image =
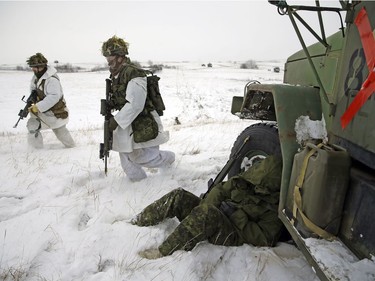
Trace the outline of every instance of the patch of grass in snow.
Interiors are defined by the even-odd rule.
[[[13,267],[8,267],[10,268],[2,269],[0,272],[0,280],[3,281],[19,281],[24,280],[24,277],[26,277],[26,271],[21,267],[17,268]]]

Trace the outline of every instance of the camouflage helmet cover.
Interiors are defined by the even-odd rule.
[[[129,44],[121,38],[117,37],[118,36],[113,36],[103,43],[102,48],[102,52],[103,56],[107,57],[108,56],[115,56],[113,55],[123,56],[128,55],[128,48]]]
[[[30,67],[45,66],[47,65],[48,61],[41,53],[36,53],[36,54],[32,56],[26,60],[27,63]]]

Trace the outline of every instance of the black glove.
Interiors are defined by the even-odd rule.
[[[220,206],[219,208],[221,212],[222,212],[229,218],[237,209],[237,208],[234,203],[233,203],[229,201],[223,201]]]
[[[108,127],[111,132],[115,130],[117,128],[118,124],[116,120],[115,121],[114,117],[112,117],[109,119],[109,123]]]

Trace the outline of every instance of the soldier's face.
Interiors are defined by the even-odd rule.
[[[110,67],[114,65],[115,64],[116,56],[108,56],[107,58],[106,56],[107,63],[108,61],[108,66]]]
[[[40,72],[45,68],[43,67],[31,67],[31,68],[35,75],[36,74]]]
[[[123,61],[123,57],[115,56],[110,56],[106,57],[108,64],[110,72],[115,75],[116,74],[117,74]]]

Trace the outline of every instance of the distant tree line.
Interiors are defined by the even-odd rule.
[[[108,67],[107,63],[100,64],[95,66],[90,69],[86,69],[82,67],[74,65],[70,63],[61,64],[60,65],[58,61],[54,61],[56,70],[61,73],[70,73],[86,71],[96,72],[101,71],[108,71]],[[137,61],[132,61],[133,64],[138,67],[144,69],[148,69],[154,73],[162,71],[163,68],[170,69],[174,69],[177,67],[175,66],[159,64],[155,64],[151,61],[146,62],[149,65],[141,65],[141,63]],[[30,71],[30,67],[23,65],[12,66],[0,65],[0,70],[9,70],[26,71]],[[239,65],[241,69],[258,69],[258,66],[255,60],[249,60]],[[207,63],[207,67],[212,67],[212,63]],[[278,72],[279,70],[275,68],[273,71]],[[202,66],[206,67],[203,63]]]
[[[134,60],[133,62],[132,60],[132,64],[139,68],[146,69],[147,69],[153,72],[153,73],[161,71],[164,67],[168,68],[167,67],[161,64],[155,64],[151,61],[148,61],[148,66],[142,66],[140,62]],[[108,65],[106,64],[102,64],[104,65],[99,65],[92,68],[91,70],[92,72],[101,71],[107,71],[108,69]]]
[[[75,66],[69,63],[68,63],[60,65],[56,64],[55,67],[56,68],[58,72],[63,73],[63,72],[66,73],[77,72],[85,70],[85,69],[79,66]],[[18,66],[8,67],[0,67],[1,70],[10,70],[25,71],[29,71],[31,70],[29,66],[28,66],[16,65]]]
[[[250,60],[246,61],[247,62],[241,64],[240,67],[242,69],[258,69],[258,67],[256,61],[252,60]]]
[[[67,64],[57,65],[54,67],[56,68],[58,72],[63,73],[67,73],[78,72],[84,70],[84,68],[77,66],[73,66],[72,64],[68,63]]]

